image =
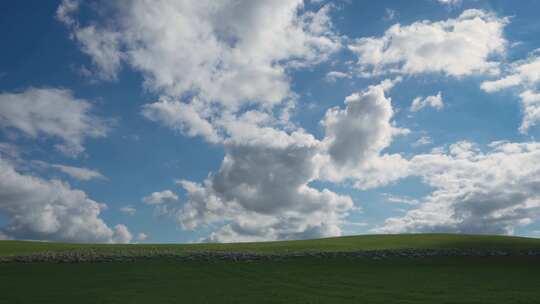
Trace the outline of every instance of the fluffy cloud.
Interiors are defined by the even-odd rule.
[[[540,84],[540,56],[534,55],[540,53],[540,49],[535,52],[527,59],[518,61],[511,64],[508,75],[505,76],[497,80],[483,82],[481,86],[482,89],[487,92],[495,92],[504,89],[517,86],[522,86],[531,87]]]
[[[76,15],[81,5],[72,0],[65,0],[57,10],[57,19],[67,25],[72,37],[79,45],[82,51],[90,56],[99,75],[105,79],[114,79],[123,64],[143,74],[145,87],[162,95],[158,101],[144,106],[141,112],[145,117],[189,136],[200,136],[212,143],[221,142],[228,133],[221,121],[238,116],[249,107],[286,119],[294,105],[295,94],[290,91],[289,71],[314,65],[324,60],[341,47],[340,38],[335,34],[329,16],[332,5],[325,5],[315,11],[307,10],[302,0],[254,1],[175,1],[129,1],[107,6],[102,13],[109,18],[93,20],[89,25],[81,24]]]
[[[410,111],[412,112],[416,112],[426,107],[432,107],[436,109],[437,110],[441,110],[444,106],[444,104],[442,98],[441,92],[438,92],[438,95],[428,96],[424,98],[420,97],[416,97],[413,101],[410,107]]]
[[[91,114],[92,106],[88,101],[75,98],[70,91],[61,89],[47,88],[30,88],[22,92],[14,93],[0,93],[0,128],[13,128],[32,138],[37,138],[42,136],[55,138],[62,141],[55,146],[65,154],[76,156],[84,151],[83,143],[86,137],[94,138],[106,136],[108,129],[106,121],[96,116]]]
[[[320,177],[327,180],[340,181],[346,178],[362,179],[364,184],[368,183],[373,186],[386,182],[395,178],[387,175],[402,174],[400,170],[386,173],[381,167],[387,162],[405,170],[401,164],[401,157],[397,155],[390,155],[380,156],[381,151],[389,146],[394,136],[401,134],[406,134],[408,130],[395,127],[392,120],[394,114],[390,98],[385,97],[385,91],[390,89],[400,79],[392,81],[386,80],[378,85],[371,86],[362,92],[352,94],[345,99],[345,108],[336,107],[328,110],[322,122],[325,132],[325,136],[322,142],[324,149],[320,156],[319,161],[322,165]]]
[[[121,224],[119,224],[114,227],[113,237],[112,235],[112,241],[115,243],[129,243],[132,239],[133,238],[130,232],[126,226]]]
[[[505,89],[515,87],[519,88],[521,92],[519,96],[521,100],[521,104],[524,116],[519,131],[526,134],[530,127],[536,125],[540,118],[540,94],[537,90],[540,85],[540,61],[539,50],[536,50],[527,60],[520,60],[511,64],[509,70],[505,76],[497,80],[486,81],[482,83],[481,88],[488,93],[496,92]]]
[[[147,204],[152,205],[161,204],[166,202],[177,201],[178,197],[175,193],[170,190],[163,190],[165,191],[151,193],[150,195],[143,198],[142,201]]]
[[[444,21],[433,22],[429,21],[419,21],[407,26],[396,24],[389,28],[382,37],[371,37],[358,39],[348,47],[358,56],[358,64],[362,74],[367,75],[388,73],[390,72],[412,74],[431,72],[440,72],[452,76],[462,76],[474,73],[494,73],[498,71],[498,63],[489,60],[491,56],[505,51],[506,41],[503,36],[503,29],[508,22],[507,18],[499,18],[493,14],[480,10],[466,10],[457,18]]]
[[[1,233],[11,238],[45,240],[67,242],[118,242],[125,243],[131,241],[131,236],[127,228],[123,225],[117,225],[112,229],[106,225],[99,216],[105,206],[90,199],[83,191],[72,189],[69,185],[58,180],[47,180],[37,177],[19,173],[10,162],[0,158],[0,213],[7,216],[8,222],[4,227],[0,228]]]
[[[353,204],[349,197],[339,195],[326,189],[318,190],[308,185],[315,178],[317,169],[314,160],[320,145],[311,135],[299,132],[288,135],[281,131],[285,141],[252,144],[248,141],[240,143],[229,143],[226,147],[227,153],[219,171],[210,176],[202,185],[183,180],[181,184],[188,194],[189,200],[178,213],[179,222],[186,228],[192,229],[202,224],[224,223],[222,227],[209,236],[209,240],[218,241],[238,241],[306,238],[341,235],[339,225],[342,218]]]
[[[315,63],[325,59],[341,46],[333,33],[328,13],[331,6],[325,6],[317,11],[304,11],[302,0],[254,1],[196,1],[171,1],[161,0],[152,2],[142,1],[129,1],[112,5],[108,20],[99,20],[87,26],[81,25],[74,16],[78,8],[70,1],[66,1],[58,8],[57,17],[69,27],[73,37],[79,44],[83,52],[89,55],[100,72],[108,78],[114,77],[123,62],[142,73],[147,87],[170,96],[181,96],[187,93],[195,94],[204,100],[220,102],[228,107],[236,107],[245,102],[279,103],[290,94],[285,68],[299,67]]]
[[[537,124],[540,119],[540,93],[535,92],[530,90],[526,90],[520,94],[521,101],[524,115],[521,126],[520,125],[519,131],[522,133],[526,133],[529,128]]]
[[[394,126],[391,120],[393,113],[390,99],[385,96],[385,90],[389,90],[397,81],[388,80],[347,97],[344,108],[337,107],[329,110],[321,123],[325,129],[325,137],[320,141],[300,129],[288,132],[259,124],[269,119],[263,113],[251,112],[245,117],[224,123],[230,136],[225,142],[226,154],[220,169],[201,184],[185,181],[179,182],[188,194],[188,202],[177,213],[178,222],[186,229],[193,229],[201,225],[220,223],[222,227],[210,235],[208,241],[249,241],[333,236],[341,234],[340,225],[353,206],[352,200],[346,196],[339,195],[327,189],[319,190],[310,186],[311,181],[353,179],[359,188],[371,188],[394,181],[407,174],[408,162],[399,155],[380,155],[381,151],[390,144],[393,136],[407,132]]]
[[[345,109],[337,107],[328,110],[322,122],[325,130],[325,143],[328,147],[328,152],[333,162],[340,166],[354,166],[377,154],[384,148],[388,146],[393,136],[396,132],[390,121],[393,115],[393,111],[390,99],[386,98],[384,92],[385,88],[383,83],[383,85],[373,86],[362,92],[353,94],[349,96],[345,99]]]
[[[387,219],[383,226],[374,231],[391,233],[406,232],[443,232],[509,234],[518,226],[526,225],[540,218],[540,166],[540,143],[518,143],[496,142],[491,144],[491,150],[486,153],[481,152],[474,144],[467,142],[460,142],[451,146],[447,152],[418,155],[411,159],[411,173],[422,177],[425,183],[434,188],[433,192],[427,196],[419,207],[408,212],[404,216]]]
[[[205,111],[200,103],[193,101],[189,104],[184,103],[178,100],[169,100],[168,98],[162,97],[159,101],[149,104],[143,106],[142,112],[143,116],[150,120],[160,123],[166,127],[180,131],[180,132],[189,136],[201,136],[211,143],[219,142],[221,139],[216,129],[208,120],[211,113],[207,113],[206,117],[201,116]]]

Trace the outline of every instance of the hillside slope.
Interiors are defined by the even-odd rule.
[[[519,237],[503,236],[469,235],[441,234],[402,234],[398,235],[371,235],[351,236],[306,240],[267,242],[217,244],[213,243],[195,244],[131,244],[127,245],[105,244],[81,244],[26,241],[0,241],[0,256],[28,255],[48,251],[62,251],[91,249],[101,251],[117,251],[138,249],[153,250],[169,250],[180,251],[207,250],[238,252],[271,253],[278,253],[312,251],[322,251],[335,252],[392,249],[410,248],[415,249],[445,249],[449,248],[462,249],[540,249],[540,239]]]

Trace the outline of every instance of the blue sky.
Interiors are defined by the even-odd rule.
[[[0,58],[0,238],[85,242],[147,242],[250,241],[305,238],[370,233],[438,232],[540,235],[540,145],[536,141],[540,116],[540,22],[535,14],[540,8],[537,1],[397,1],[234,1],[193,3],[188,1],[120,2],[66,0],[0,4],[0,26],[4,43]]]

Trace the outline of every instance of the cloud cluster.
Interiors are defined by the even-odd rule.
[[[131,240],[131,235],[125,225],[117,225],[113,228],[108,227],[99,216],[105,205],[96,202],[87,197],[86,193],[80,190],[73,189],[66,183],[56,180],[48,180],[30,175],[19,173],[9,161],[0,157],[0,212],[7,216],[8,221],[7,225],[1,228],[0,233],[11,238],[43,240],[67,242],[109,242],[126,243]]]
[[[94,20],[87,25],[81,23],[76,15],[83,4],[73,0],[65,0],[57,10],[57,19],[64,23],[83,52],[90,56],[99,75],[106,79],[114,79],[123,65],[140,72],[144,78],[145,87],[161,95],[160,99],[143,107],[142,113],[146,118],[191,136],[201,136],[211,143],[220,143],[227,134],[221,120],[237,117],[247,107],[254,107],[273,116],[275,111],[283,112],[279,115],[283,120],[288,120],[288,112],[294,105],[295,94],[290,90],[288,71],[311,66],[325,60],[341,47],[340,37],[335,33],[329,16],[332,5],[325,5],[314,11],[306,9],[302,0],[255,1],[171,1],[161,0],[152,2],[140,1],[129,1],[107,6],[106,20]]]
[[[216,101],[229,108],[235,108],[246,102],[258,102],[272,104],[281,103],[289,94],[289,83],[285,72],[285,68],[309,65],[323,60],[340,47],[339,43],[331,30],[331,24],[328,15],[330,7],[326,6],[317,11],[305,11],[301,0],[255,1],[164,1],[128,1],[113,5],[107,22],[82,25],[74,16],[79,7],[74,0],[62,2],[57,12],[57,18],[68,26],[74,39],[85,53],[89,55],[99,72],[106,78],[114,78],[123,63],[143,73],[147,87],[170,96],[181,96],[187,93],[194,94],[207,101]]]
[[[414,74],[434,72],[440,72],[450,76],[463,76],[475,73],[497,73],[499,66],[498,62],[490,61],[491,56],[504,52],[507,43],[503,35],[503,29],[508,22],[507,18],[500,18],[491,13],[480,10],[466,10],[457,18],[444,21],[418,21],[406,26],[395,24],[386,31],[382,37],[371,37],[358,39],[348,47],[358,56],[358,63],[361,74],[367,75],[393,73]]]
[[[540,85],[540,55],[540,50],[536,50],[528,59],[523,60],[519,60],[511,64],[505,76],[496,80],[485,81],[481,84],[481,88],[485,91],[491,93],[510,88],[518,88],[521,92],[519,96],[521,100],[523,115],[522,123],[518,130],[522,133],[527,133],[529,128],[537,124],[540,119],[540,93],[538,92]]]
[[[416,97],[413,101],[411,105],[409,110],[412,112],[416,112],[426,107],[431,107],[437,110],[441,110],[444,106],[444,102],[443,101],[441,92],[438,92],[437,95],[428,96],[424,98],[420,97]]]
[[[178,197],[175,193],[170,190],[165,190],[158,192],[154,192],[147,196],[142,199],[143,202],[150,205],[155,205],[164,203],[168,202],[177,201]]]
[[[208,240],[219,241],[237,241],[309,238],[341,235],[339,224],[346,211],[352,208],[353,204],[349,197],[339,195],[327,189],[319,190],[308,185],[316,176],[316,164],[313,160],[318,150],[318,143],[311,135],[297,132],[290,135],[282,134],[286,141],[277,144],[270,142],[266,144],[232,143],[226,146],[227,153],[219,171],[210,177],[202,185],[182,180],[181,184],[188,194],[189,200],[178,214],[179,221],[186,228],[194,228],[201,224],[207,224],[216,222],[225,224],[211,235]]]
[[[511,234],[516,227],[529,224],[540,218],[540,166],[540,143],[519,143],[495,142],[490,145],[491,150],[483,154],[476,145],[469,142],[459,142],[450,146],[448,150],[415,156],[410,161],[412,174],[420,176],[434,191],[423,199],[419,207],[407,212],[404,216],[387,219],[383,225],[373,231],[388,233],[417,232],[451,232],[466,233]]]
[[[389,90],[395,82],[388,80],[347,97],[344,108],[329,109],[322,123],[326,130],[324,139],[318,140],[301,129],[290,133],[272,128],[264,127],[238,128],[244,132],[230,132],[235,135],[226,141],[226,155],[219,170],[201,184],[185,181],[180,183],[188,195],[188,202],[176,213],[182,227],[189,229],[218,222],[222,226],[208,237],[213,241],[226,241],[241,240],[246,241],[334,236],[341,234],[340,224],[354,205],[350,197],[337,194],[327,189],[319,190],[309,185],[316,180],[335,180],[353,179],[362,183],[361,187],[374,187],[397,179],[405,173],[399,170],[386,170],[391,166],[405,161],[398,155],[379,155],[390,143],[393,136],[406,132],[393,126],[391,121],[393,112],[390,100],[385,97],[385,90]]]
[[[113,81],[122,67],[128,67],[141,73],[146,88],[161,96],[158,100],[142,107],[143,117],[188,136],[201,136],[211,143],[224,145],[225,156],[219,169],[200,183],[184,180],[178,181],[187,198],[183,205],[168,204],[163,210],[173,214],[184,229],[209,226],[212,230],[206,241],[247,241],[304,238],[340,235],[344,219],[353,208],[352,198],[314,185],[317,181],[350,182],[359,190],[379,187],[408,176],[419,176],[435,190],[420,202],[400,197],[388,197],[389,201],[412,204],[415,208],[403,216],[389,219],[377,232],[440,231],[495,233],[509,233],[518,225],[526,224],[538,217],[537,172],[539,150],[536,144],[495,143],[489,152],[483,153],[470,143],[463,142],[452,145],[448,151],[423,154],[407,159],[400,155],[385,152],[395,137],[410,132],[395,125],[393,106],[387,93],[400,78],[384,81],[348,96],[343,105],[329,109],[321,121],[324,134],[319,139],[289,121],[290,114],[295,105],[295,94],[291,91],[290,70],[312,66],[326,60],[341,47],[342,39],[335,33],[329,16],[332,6],[323,6],[316,10],[308,10],[300,0],[254,1],[130,1],[111,4],[100,13],[105,17],[83,23],[75,16],[83,4],[73,0],[63,0],[56,17],[68,27],[72,38],[91,59],[98,77]],[[457,17],[443,21],[420,21],[407,25],[395,24],[380,37],[359,38],[348,47],[358,58],[358,73],[362,75],[441,73],[448,76],[458,77],[479,73],[494,75],[500,74],[500,64],[494,58],[504,52],[507,42],[502,33],[509,19],[481,10],[467,10]],[[537,83],[529,65],[535,60],[515,66],[515,72],[501,80],[481,86],[487,91],[520,84],[529,88],[522,95],[528,113],[525,130],[540,116],[537,105],[540,99],[530,85]],[[143,203],[158,205],[181,200],[170,189],[143,197]],[[417,111],[425,107],[443,108],[441,92],[434,96],[414,99],[410,111]],[[353,76],[349,73],[331,72],[325,77],[329,81]],[[425,137],[417,145],[430,143]],[[128,235],[119,227],[117,235]]]
[[[86,138],[105,137],[109,129],[107,121],[92,114],[92,106],[88,101],[75,98],[69,90],[50,88],[30,88],[24,91],[15,93],[0,93],[0,127],[4,129],[15,129],[28,136],[35,139],[39,137],[50,137],[62,141],[55,146],[60,151],[68,155],[75,156],[85,151],[83,144]]]

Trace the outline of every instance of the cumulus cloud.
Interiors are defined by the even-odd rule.
[[[259,1],[201,1],[193,2],[160,0],[151,3],[144,1],[129,1],[113,5],[107,20],[98,20],[87,26],[80,25],[74,16],[76,12],[72,1],[64,1],[57,11],[58,19],[66,24],[83,51],[91,57],[99,71],[109,78],[114,77],[123,62],[142,73],[147,87],[170,96],[180,96],[186,93],[193,93],[208,101],[218,101],[229,107],[235,107],[246,102],[279,103],[290,94],[285,68],[299,67],[315,63],[325,59],[341,46],[332,29],[329,14],[330,6],[323,6],[319,11],[305,11],[302,0]]]
[[[177,130],[184,134],[191,136],[201,136],[211,143],[219,142],[221,138],[214,126],[207,120],[211,117],[202,117],[199,113],[204,112],[201,105],[195,101],[192,101],[189,105],[178,100],[171,100],[163,97],[157,102],[149,104],[143,106],[142,111],[143,116],[150,120],[160,123],[169,128]]]
[[[519,60],[511,64],[505,76],[499,79],[495,80],[486,81],[481,84],[481,88],[486,92],[491,93],[510,88],[518,88],[521,92],[519,95],[523,113],[523,119],[519,131],[524,134],[527,133],[528,129],[536,124],[540,119],[540,93],[537,92],[540,85],[540,55],[540,50],[536,50],[526,60]]]
[[[396,132],[390,121],[393,115],[393,111],[390,99],[385,97],[383,84],[377,86],[373,86],[362,92],[352,94],[345,99],[345,108],[336,107],[328,110],[322,122],[325,132],[325,142],[328,147],[328,152],[332,160],[339,166],[352,165],[354,166],[377,154],[384,148],[388,146],[392,137]]]
[[[139,241],[143,241],[147,239],[148,237],[148,235],[144,233],[139,233],[137,236],[137,240]]]
[[[57,9],[56,14],[56,18],[60,21],[70,26],[74,26],[76,22],[71,15],[79,9],[80,4],[79,0],[64,0],[61,4]]]
[[[353,179],[359,188],[369,188],[391,182],[406,174],[408,162],[397,154],[380,154],[390,143],[393,136],[408,132],[393,125],[392,120],[393,112],[390,99],[385,96],[385,90],[389,90],[398,80],[387,80],[348,97],[343,108],[337,107],[329,110],[322,122],[325,129],[325,136],[321,141],[300,129],[289,132],[257,124],[268,119],[264,114],[251,112],[246,118],[226,122],[230,138],[224,141],[226,153],[220,169],[201,184],[183,180],[179,182],[188,195],[188,201],[176,214],[179,222],[185,229],[193,229],[202,225],[221,224],[221,228],[211,234],[207,240],[216,241],[251,241],[319,237],[340,235],[343,219],[353,208],[353,201],[347,196],[340,195],[327,189],[319,190],[309,185],[316,180],[335,180]]]
[[[230,142],[226,147],[227,152],[219,171],[212,175],[202,184],[185,181],[180,182],[188,194],[189,200],[178,213],[179,222],[186,228],[192,229],[202,224],[219,223],[228,223],[210,235],[208,239],[214,241],[239,241],[308,238],[341,235],[339,225],[342,218],[353,204],[349,197],[339,195],[327,189],[319,190],[308,185],[316,176],[316,166],[314,160],[319,144],[311,135],[299,132],[288,135],[282,131],[283,140],[276,144],[272,139],[265,144],[259,142],[253,145],[249,141],[241,142]]]
[[[425,183],[434,188],[433,192],[424,198],[418,208],[408,211],[404,216],[387,219],[383,225],[373,231],[394,233],[409,232],[447,232],[470,233],[511,234],[516,227],[529,224],[540,218],[540,169],[536,164],[540,163],[540,145],[536,143],[519,143],[495,142],[490,145],[491,150],[484,154],[476,145],[469,142],[460,142],[450,146],[447,151],[418,155],[411,159],[411,174],[421,176]]]
[[[406,26],[395,24],[386,31],[382,37],[359,38],[348,48],[357,55],[361,74],[366,75],[393,73],[414,74],[434,72],[440,72],[450,76],[463,76],[475,73],[497,73],[499,64],[489,59],[494,55],[503,53],[507,43],[503,35],[503,29],[508,22],[507,18],[500,18],[491,13],[480,10],[466,10],[458,18],[435,22],[429,21],[418,21]]]
[[[11,238],[43,240],[67,242],[117,242],[126,243],[132,239],[127,228],[123,225],[117,225],[111,229],[99,216],[105,205],[91,200],[83,191],[71,188],[68,184],[58,180],[48,180],[33,176],[19,173],[9,161],[0,158],[0,213],[6,216],[8,220],[6,225],[0,228],[1,233]]]
[[[412,112],[416,112],[426,107],[431,107],[437,110],[441,110],[444,106],[441,91],[436,94],[438,95],[428,96],[424,98],[420,97],[416,97],[413,101],[411,105],[409,110]]]
[[[402,168],[400,155],[386,155],[381,159],[380,153],[389,146],[394,136],[408,133],[408,129],[401,129],[394,126],[392,119],[394,113],[390,98],[385,96],[385,91],[389,90],[399,79],[393,81],[386,80],[377,85],[372,86],[361,92],[352,94],[346,98],[344,108],[336,107],[329,109],[321,123],[325,131],[325,136],[322,142],[324,151],[320,155],[319,161],[322,165],[320,178],[333,181],[340,181],[347,178],[363,179],[363,183],[368,183],[373,186],[391,180],[390,175],[401,171],[395,171],[389,175],[383,176],[386,171],[379,166],[386,166],[382,160],[393,163],[397,168]]]
[[[119,224],[114,227],[114,231],[112,239],[114,243],[129,243],[132,239],[133,238],[130,232],[126,226],[122,224]]]
[[[106,136],[108,129],[107,121],[92,114],[92,106],[88,101],[75,98],[69,90],[50,88],[30,88],[24,91],[15,93],[0,93],[0,127],[5,129],[10,128],[15,129],[32,138],[49,137],[62,141],[55,146],[64,154],[75,156],[85,151],[83,144],[86,137],[94,138]]]
[[[540,84],[540,55],[540,50],[536,50],[528,59],[517,61],[511,64],[508,74],[498,80],[486,81],[481,84],[482,89],[487,92],[493,92],[512,87],[520,86],[531,87]]]
[[[524,116],[521,124],[518,130],[522,133],[527,133],[528,129],[533,126],[537,124],[540,119],[540,93],[535,92],[530,90],[526,90],[520,94],[521,102],[523,110]]]
[[[102,78],[114,79],[122,65],[140,72],[144,79],[144,87],[161,95],[160,99],[143,107],[142,114],[146,118],[178,131],[187,136],[200,136],[212,143],[222,142],[228,133],[222,121],[239,115],[249,107],[277,116],[286,124],[295,103],[295,95],[290,88],[289,71],[309,67],[327,59],[341,47],[341,39],[334,31],[330,16],[332,5],[324,5],[317,10],[309,10],[301,0],[257,1],[222,1],[217,3],[209,0],[193,2],[160,0],[151,3],[144,1],[129,1],[107,6],[101,14],[108,18],[91,20],[89,25],[82,24],[76,16],[81,5],[75,5],[74,1],[65,0],[58,9],[56,18],[66,25],[83,52],[89,55]]]
[[[143,202],[150,205],[155,205],[164,203],[168,202],[177,201],[178,197],[175,193],[170,190],[165,190],[158,192],[154,192],[147,196],[142,199]]]

